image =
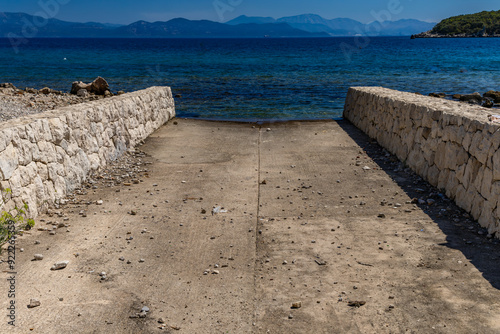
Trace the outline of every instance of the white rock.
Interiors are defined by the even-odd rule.
[[[63,261],[57,262],[51,267],[51,270],[58,270],[66,268],[69,263],[69,261],[65,260],[67,261]]]

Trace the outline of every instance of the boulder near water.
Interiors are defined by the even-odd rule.
[[[91,84],[91,92],[97,95],[105,95],[105,92],[109,90],[109,85],[105,79],[101,77],[97,77]]]
[[[495,91],[491,90],[483,94],[484,97],[487,98],[491,98],[493,99],[495,103],[500,103],[500,91]]]
[[[92,83],[85,83],[80,81],[76,81],[72,83],[71,95],[72,94],[78,94],[78,92],[82,90],[86,90],[87,92],[92,93],[96,95],[105,95],[107,90],[108,92],[109,90],[109,85],[105,79],[101,77],[97,77]]]
[[[91,88],[91,84],[87,84],[80,81],[76,81],[72,83],[72,88],[70,93],[76,95],[78,92],[79,91],[83,89],[90,93]]]

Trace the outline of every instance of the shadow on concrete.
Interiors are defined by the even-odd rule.
[[[461,251],[468,260],[481,272],[483,276],[495,289],[500,289],[500,240],[491,238],[488,234],[487,230],[483,228],[451,200],[439,192],[439,190],[429,184],[400,162],[397,157],[389,153],[378,144],[376,140],[370,138],[347,120],[342,120],[337,123],[366,153],[380,168],[406,192],[409,197],[414,199],[416,205],[428,215],[430,219],[436,223],[446,236],[447,242],[440,245]],[[431,205],[419,203],[419,199],[426,201],[430,199],[436,202]]]

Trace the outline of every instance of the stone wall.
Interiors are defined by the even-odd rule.
[[[89,173],[105,166],[109,162],[116,159],[129,148],[133,147],[170,119],[175,116],[174,101],[169,87],[153,87],[148,89],[101,100],[69,106],[55,110],[7,121],[0,124],[0,185],[4,204],[0,207],[4,210],[9,210],[27,203],[29,207],[29,215],[33,217],[55,204],[85,181]],[[8,187],[12,192],[5,192]]]
[[[379,87],[357,87],[349,89],[344,110],[344,117],[373,138],[431,184],[442,191],[470,214],[492,234],[500,231],[499,221],[500,217],[500,137],[499,124],[491,122],[488,116],[496,111],[453,101],[391,90]]]

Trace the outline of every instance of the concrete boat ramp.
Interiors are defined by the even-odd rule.
[[[1,333],[377,333],[500,333],[500,289],[499,245],[462,211],[346,121],[294,122],[259,124],[174,119],[151,135],[144,144],[82,187],[67,204],[37,219],[37,228],[17,239],[16,328],[9,326],[5,316],[0,324]],[[69,261],[65,269],[49,270],[58,261]],[[5,292],[0,306],[6,315],[9,301]],[[31,299],[38,299],[40,306],[28,308]],[[43,261],[32,261],[34,254],[43,254]],[[1,263],[2,270],[8,271],[7,264]]]

